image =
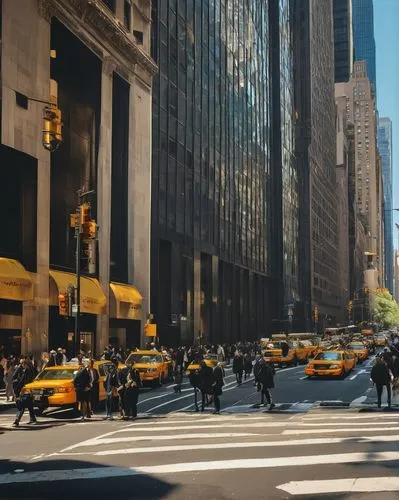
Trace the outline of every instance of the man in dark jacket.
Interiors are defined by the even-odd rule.
[[[198,373],[199,385],[201,392],[201,412],[203,412],[205,408],[206,396],[213,394],[213,388],[212,388],[214,381],[213,369],[211,367],[207,366],[205,360],[202,360],[200,364],[200,369]]]
[[[18,411],[13,426],[17,428],[26,408],[29,410],[30,417],[29,424],[37,424],[37,422],[33,406],[33,402],[31,394],[22,392],[24,386],[30,383],[34,380],[36,373],[32,365],[28,359],[22,358],[19,365],[14,374],[12,379],[14,393],[16,398],[16,406]]]
[[[194,390],[194,399],[195,411],[199,412],[198,401],[198,393],[200,380],[199,379],[199,370],[195,370],[190,372],[189,379],[190,383]]]
[[[376,386],[378,403],[378,407],[381,408],[381,398],[384,385],[387,389],[387,397],[388,407],[392,406],[391,405],[391,375],[387,365],[381,357],[377,357],[376,362],[373,367],[371,371],[371,378]]]
[[[134,363],[133,361],[128,370],[127,379],[125,387],[126,392],[125,395],[125,403],[126,407],[125,418],[129,419],[130,416],[134,420],[137,416],[137,408],[139,392],[140,387],[142,387],[142,383],[139,372],[138,370],[134,368]]]
[[[261,364],[258,376],[258,380],[259,380],[261,384],[262,398],[262,406],[265,397],[268,405],[269,403],[269,410],[272,410],[275,406],[272,400],[272,397],[270,389],[274,388],[274,380],[275,370],[273,365],[268,358],[264,358],[264,362]]]
[[[233,372],[236,376],[237,383],[239,386],[242,382],[242,378],[244,369],[244,360],[241,352],[237,352],[234,357],[233,362],[233,367],[232,365]]]
[[[222,388],[224,385],[224,377],[225,373],[221,362],[218,362],[217,366],[214,368],[213,373],[214,376],[213,393],[215,410],[214,413],[219,415],[221,406],[220,403],[220,397],[222,394]]]
[[[113,418],[112,411],[113,413],[114,402],[118,397],[118,392],[117,390],[120,385],[119,375],[117,370],[118,366],[118,359],[113,357],[112,364],[108,369],[106,377],[104,381],[104,387],[106,394],[106,414],[105,419],[109,419],[112,420]]]

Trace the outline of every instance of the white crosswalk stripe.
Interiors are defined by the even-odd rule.
[[[22,474],[0,474],[0,485],[5,484],[51,481],[85,480],[143,475],[158,476],[178,474],[205,474],[212,471],[228,471],[252,469],[284,470],[285,482],[272,484],[275,491],[291,496],[330,493],[399,491],[399,479],[394,475],[399,459],[398,443],[399,439],[399,415],[394,413],[364,413],[352,411],[335,413],[316,410],[310,413],[300,414],[269,413],[255,414],[227,413],[219,415],[175,413],[163,418],[155,417],[130,423],[114,422],[111,427],[107,426],[108,432],[80,442],[76,442],[57,452],[46,455],[35,461],[36,469],[26,471]],[[363,477],[364,471],[359,467],[358,477],[331,477],[331,467],[336,466],[338,471],[344,471],[340,464],[384,464],[384,468],[374,470],[372,478]],[[92,463],[93,467],[55,470],[45,465],[47,461],[71,459],[77,456]],[[301,470],[306,471],[299,481],[295,475]],[[104,466],[105,458],[113,462]]]

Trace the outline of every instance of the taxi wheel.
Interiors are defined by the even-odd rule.
[[[344,379],[346,375],[345,369],[343,367],[341,374],[340,373],[339,378]]]

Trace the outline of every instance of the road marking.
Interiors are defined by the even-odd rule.
[[[363,369],[361,370],[357,373],[351,377],[350,378],[349,380],[354,380],[357,376],[361,374],[366,373],[366,370]]]
[[[219,433],[198,433],[178,434],[170,435],[152,436],[148,435],[144,436],[134,436],[119,438],[110,438],[101,439],[95,438],[73,445],[61,450],[61,453],[82,447],[95,446],[110,444],[129,442],[133,442],[161,440],[166,441],[170,440],[174,441],[178,440],[197,439],[205,439],[228,438],[241,437],[258,436],[261,434],[253,433],[248,433],[244,432],[240,433]],[[195,445],[191,446],[195,451]]]
[[[317,494],[340,493],[367,492],[367,493],[378,492],[399,491],[399,477],[394,477],[380,477],[354,478],[330,480],[298,481],[292,481],[275,487],[292,495],[312,495]]]
[[[184,396],[167,401],[149,409],[148,408],[147,412],[155,411],[154,410],[171,404],[175,402],[179,401],[188,397],[192,397],[194,396],[193,392],[194,392],[193,388],[189,390],[191,391],[191,393]],[[229,383],[224,386],[223,392],[228,392],[226,391],[232,390],[238,387],[236,381],[234,380],[234,381]],[[254,380],[253,376],[252,378],[249,378],[245,381],[243,381],[242,385],[249,382]],[[228,386],[233,386],[232,388]],[[227,387],[230,388],[226,389],[225,388]]]
[[[309,434],[320,433],[350,432],[354,429],[345,428],[339,427],[340,428],[328,429],[292,429],[283,431],[283,435]],[[360,430],[363,432],[377,432],[382,430],[381,426],[377,427],[369,427]],[[399,431],[399,426],[393,427],[383,427],[383,431]]]
[[[308,379],[308,376],[305,375],[305,376],[299,378],[299,380],[303,380]]]
[[[247,459],[222,460],[214,461],[188,462],[129,468],[113,467],[98,467],[77,469],[55,470],[44,470],[24,473],[19,475],[9,473],[0,475],[0,485],[17,483],[48,482],[71,480],[93,479],[154,474],[172,474],[188,472],[199,472],[221,470],[233,470],[287,467],[294,467],[314,465],[353,463],[394,461],[399,459],[399,452],[384,452],[374,453],[371,461],[368,452],[363,453],[333,454],[328,454],[308,456],[301,456]]]
[[[330,414],[322,416],[316,416],[306,415],[302,420],[311,421],[323,420],[346,419],[351,420],[368,419],[372,418],[374,423],[380,418],[395,419],[395,422],[398,418],[398,413],[370,413],[368,412],[364,414],[360,413],[356,413],[355,415],[339,414],[340,415],[334,414]]]
[[[291,446],[302,446],[326,444],[337,444],[346,443],[348,439],[351,439],[351,445],[357,444],[391,442],[399,441],[399,435],[385,435],[372,437],[362,436],[354,436],[351,438],[346,437],[342,438],[317,438],[279,441],[258,441],[236,442],[221,443],[199,444],[195,444],[195,450],[250,448],[286,447]],[[106,456],[130,454],[157,453],[181,451],[193,451],[193,445],[172,445],[168,446],[161,446],[139,447],[99,451],[89,452],[91,451],[77,452],[53,453],[45,456],[48,458],[55,456],[80,456],[84,455],[99,456]]]
[[[367,400],[367,395],[363,395],[365,396],[361,396],[355,399],[350,403],[350,407],[353,406],[355,406],[361,404],[365,401]]]

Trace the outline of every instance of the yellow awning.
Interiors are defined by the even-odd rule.
[[[96,314],[97,315],[102,313],[106,305],[106,297],[100,284],[97,279],[82,276],[80,281],[81,285],[80,298],[80,309],[82,313]],[[50,276],[55,283],[58,293],[55,295],[67,293],[68,287],[71,286],[76,286],[76,275],[74,274],[60,271],[50,270]],[[50,288],[50,297],[52,305],[58,305],[58,296],[55,297]]]
[[[111,282],[110,285],[111,292],[110,313],[111,318],[141,320],[142,306],[143,298],[137,288],[132,285]]]
[[[33,299],[33,283],[29,272],[25,269],[21,263],[16,260],[0,257],[0,299],[14,300],[19,301],[27,301]]]

